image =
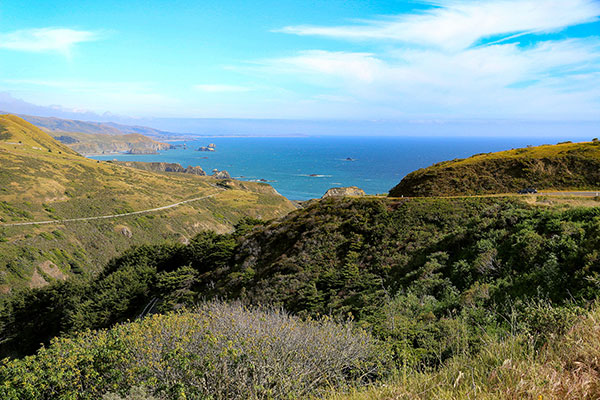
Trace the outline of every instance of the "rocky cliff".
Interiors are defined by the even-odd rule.
[[[202,168],[198,166],[188,166],[186,169],[177,163],[155,162],[122,161],[112,161],[113,163],[124,166],[128,167],[135,168],[147,171],[158,172],[170,172],[187,173],[196,175],[205,176],[206,174]]]

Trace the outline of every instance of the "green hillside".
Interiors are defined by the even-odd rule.
[[[186,241],[202,230],[209,229],[226,232],[243,216],[269,219],[285,214],[294,208],[291,203],[279,195],[268,185],[255,183],[227,182],[186,174],[162,174],[128,168],[113,164],[84,158],[29,123],[15,116],[0,115],[0,265],[0,291],[7,292],[16,285],[41,286],[53,280],[96,270],[121,251],[135,244],[153,243],[167,239]],[[93,221],[21,226],[9,225],[23,222],[70,219],[118,214],[155,208],[212,194],[216,196],[188,203],[159,212]]]
[[[537,394],[548,394],[548,398],[598,398],[600,388],[582,383],[593,378],[599,339],[597,326],[600,266],[600,207],[532,206],[513,198],[423,199],[330,198],[268,223],[243,219],[232,234],[203,232],[186,244],[171,243],[133,248],[107,264],[100,275],[14,294],[0,303],[1,351],[5,354],[28,354],[55,335],[84,332],[55,341],[35,356],[7,363],[0,370],[0,381],[8,399],[32,393],[33,398],[51,393],[47,382],[61,378],[61,365],[78,365],[67,378],[74,384],[52,386],[65,400],[75,393],[79,384],[87,389],[77,395],[92,399],[109,390],[124,395],[140,384],[149,394],[168,399],[202,396],[224,399],[237,396],[235,389],[254,381],[259,370],[278,371],[295,352],[269,353],[267,364],[258,364],[250,345],[269,330],[245,313],[216,325],[225,330],[214,336],[213,326],[184,312],[149,318],[131,325],[113,326],[149,313],[167,313],[185,306],[193,307],[208,298],[237,299],[248,305],[267,304],[290,311],[309,322],[316,320],[350,321],[351,326],[364,329],[376,340],[378,360],[357,382],[348,368],[346,378],[330,384],[332,389],[344,390],[344,384],[363,385],[374,380],[383,383],[397,372],[387,386],[360,394],[356,398],[466,399],[476,383],[483,398],[538,398]],[[267,386],[251,386],[259,391],[250,398],[286,398],[277,385],[298,383],[290,368]],[[306,329],[294,324],[294,334],[279,329],[277,339],[307,344]],[[324,345],[304,350],[304,365],[322,365],[314,360],[325,350]],[[201,384],[214,373],[232,385],[225,391]],[[280,342],[268,341],[256,348],[276,352]],[[202,343],[213,340],[219,358]],[[109,332],[90,332],[86,329],[112,328]],[[369,340],[355,350],[367,351]],[[218,318],[214,307],[210,318]]]
[[[410,173],[396,186],[389,193],[391,197],[411,196],[450,196],[509,193],[530,187],[546,190],[600,190],[600,140],[591,142],[558,144],[524,148],[494,153],[480,154],[468,158],[442,162]]]

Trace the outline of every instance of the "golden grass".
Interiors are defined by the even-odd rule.
[[[590,156],[600,159],[600,147],[597,143],[591,142],[580,142],[576,143],[564,143],[553,145],[544,145],[510,150],[498,152],[479,154],[463,159],[454,161],[450,161],[438,164],[440,166],[451,162],[453,166],[473,164],[485,160],[489,160],[513,158],[546,158],[563,156],[569,152],[578,151],[588,151]]]
[[[19,285],[19,280],[28,279],[33,271],[32,266],[50,260],[67,272],[71,269],[70,265],[83,258],[80,265],[85,271],[95,270],[109,259],[130,246],[192,237],[203,230],[212,229],[222,233],[229,231],[240,218],[248,216],[270,219],[282,216],[295,209],[291,202],[274,192],[270,186],[251,182],[231,182],[227,191],[217,185],[220,181],[213,178],[180,173],[159,173],[130,168],[107,162],[101,162],[83,157],[56,141],[46,133],[16,116],[0,115],[0,240],[0,284]],[[3,223],[70,219],[120,214],[156,208],[221,192],[217,197],[184,204],[178,207],[151,213],[110,220],[37,226],[7,227]],[[129,225],[133,233],[132,239],[126,237],[113,228],[119,224]],[[2,277],[9,263],[19,266],[19,273],[11,273]],[[56,230],[64,231],[63,237],[56,237],[51,234]],[[53,249],[61,249],[65,254],[56,257]],[[27,256],[21,256],[19,249],[24,249]]]
[[[503,340],[499,340],[488,338],[488,342],[477,355],[456,357],[435,372],[419,372],[413,371],[398,375],[387,384],[364,389],[356,389],[348,393],[332,393],[327,400],[398,400],[402,399],[437,400],[487,399],[576,400],[600,399],[600,306],[595,306],[592,311],[580,319],[564,337],[553,339],[540,350],[535,349],[529,338],[522,336],[513,336]]]

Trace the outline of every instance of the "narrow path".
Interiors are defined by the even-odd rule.
[[[32,222],[10,223],[6,223],[0,224],[1,227],[36,225],[47,224],[59,224],[69,222],[87,221],[105,219],[115,218],[140,214],[164,210],[176,207],[180,205],[213,197],[222,192],[220,191],[206,196],[190,199],[164,206],[155,208],[121,214],[117,214],[101,216],[88,217],[54,220]]]
[[[568,196],[589,197],[597,197],[600,195],[600,191],[581,191],[559,192],[546,192],[542,191],[537,193],[537,195],[563,196]]]

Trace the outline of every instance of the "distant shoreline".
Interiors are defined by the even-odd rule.
[[[314,137],[307,135],[204,135],[200,136],[192,136],[184,138],[177,138],[161,137],[156,139],[163,140],[169,142],[179,142],[193,140],[208,138],[309,138]]]

